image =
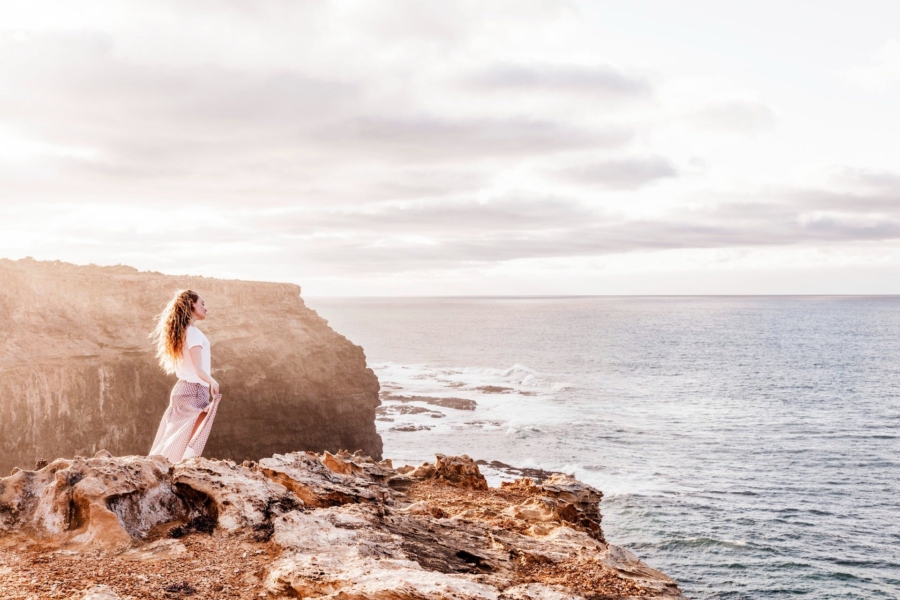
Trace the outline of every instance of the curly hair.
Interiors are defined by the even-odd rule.
[[[194,305],[199,299],[199,295],[191,290],[182,290],[177,292],[157,318],[157,325],[149,336],[155,341],[157,348],[157,356],[160,365],[167,374],[175,373],[176,363],[182,352],[185,341],[186,331],[191,322]]]

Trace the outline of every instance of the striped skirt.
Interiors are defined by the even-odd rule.
[[[216,395],[210,402],[209,397],[209,388],[202,384],[178,380],[172,390],[169,405],[163,416],[149,455],[162,455],[173,463],[192,456],[200,456],[208,439],[222,394]],[[201,422],[197,422],[203,412],[205,414]]]

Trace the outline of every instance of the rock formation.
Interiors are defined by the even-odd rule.
[[[211,313],[202,326],[212,343],[213,370],[224,396],[204,455],[241,461],[293,450],[360,450],[379,458],[383,447],[374,425],[379,385],[360,348],[335,332],[316,313],[304,305],[298,285],[169,276],[122,267],[79,266],[26,259],[18,261],[0,260],[0,429],[0,475],[15,467],[32,467],[39,458],[91,454],[104,447],[116,454],[142,454],[148,452],[175,378],[160,371],[148,336],[157,315],[176,289],[193,288],[203,296]]]
[[[674,581],[638,560],[632,553],[604,542],[600,523],[600,492],[565,475],[556,475],[542,482],[525,479],[491,489],[469,457],[440,457],[435,464],[394,469],[389,461],[378,462],[362,455],[295,452],[242,463],[195,457],[173,465],[161,457],[130,456],[115,458],[103,450],[91,458],[59,459],[36,471],[18,471],[0,481],[0,597],[121,600],[152,598],[297,598],[355,600],[439,599],[472,600],[683,598]]]

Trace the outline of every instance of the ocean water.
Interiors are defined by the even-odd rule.
[[[468,454],[476,459],[570,473],[602,490],[603,527],[608,541],[628,547],[653,566],[676,578],[689,598],[900,598],[900,297],[575,297],[569,298],[313,299],[307,302],[337,330],[362,347],[382,384],[383,402],[378,424],[387,457],[413,465],[433,458],[433,453]],[[492,481],[513,476],[506,468],[484,468]]]

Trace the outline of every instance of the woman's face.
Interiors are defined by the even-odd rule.
[[[207,312],[204,301],[202,297],[198,297],[198,300],[194,304],[192,313],[195,320],[203,320],[206,318]]]

